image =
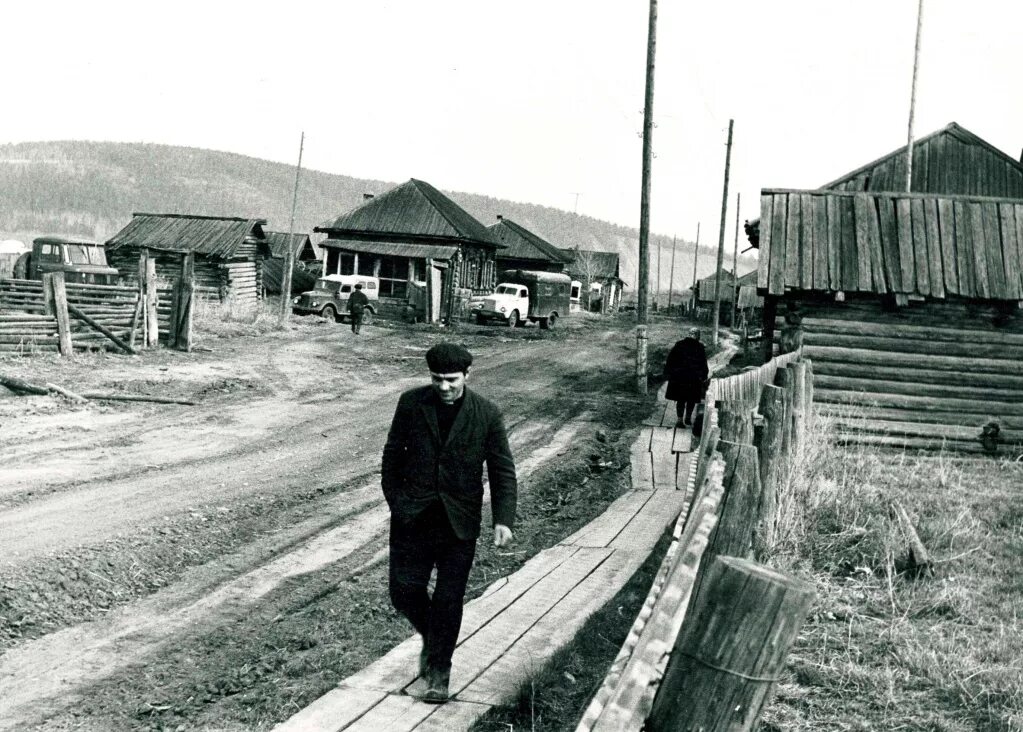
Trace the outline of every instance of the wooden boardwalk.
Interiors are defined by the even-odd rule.
[[[614,596],[650,554],[665,528],[672,524],[682,510],[691,472],[690,433],[675,429],[674,403],[663,401],[663,390],[655,412],[647,419],[632,449],[632,489],[613,502],[607,511],[563,541],[531,558],[519,571],[492,584],[482,596],[466,605],[459,643],[454,654],[451,682],[452,701],[439,706],[422,703],[408,693],[420,692],[424,682],[416,676],[420,643],[415,635],[275,728],[278,732],[319,732],[465,730],[492,706],[513,699],[520,687],[575,635],[586,619]]]

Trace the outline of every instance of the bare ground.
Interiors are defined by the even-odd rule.
[[[627,324],[581,317],[561,332],[464,327],[458,334],[398,325],[368,327],[357,340],[339,326],[306,319],[285,333],[206,341],[213,350],[187,354],[159,350],[135,359],[104,355],[83,356],[70,363],[44,357],[0,361],[0,372],[35,381],[52,381],[70,388],[193,398],[198,406],[91,403],[81,408],[46,397],[0,396],[0,558],[0,729],[128,729],[261,727],[293,711],[280,707],[281,680],[272,673],[300,657],[328,656],[313,674],[288,670],[290,704],[299,704],[407,635],[380,595],[386,512],[378,493],[379,456],[397,394],[424,381],[423,353],[433,342],[451,336],[468,343],[476,355],[471,384],[503,406],[524,491],[517,546],[507,553],[481,547],[476,592],[599,511],[627,483],[627,434],[650,407],[631,394],[632,332]],[[332,619],[307,638],[305,615],[320,607]],[[674,340],[663,323],[651,342]],[[216,650],[229,627],[231,654]],[[276,666],[269,664],[265,643],[280,651]],[[292,649],[287,638],[303,636]],[[249,704],[223,703],[247,697]]]

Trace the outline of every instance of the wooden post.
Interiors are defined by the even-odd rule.
[[[737,304],[739,288],[738,280],[737,263],[740,212],[741,202],[741,193],[737,193],[737,201],[735,227],[735,234],[733,250],[733,289],[732,308],[730,322],[730,327],[734,329],[736,325]]]
[[[148,318],[147,303],[146,272],[147,249],[140,250],[137,273],[138,291],[138,301],[141,311],[142,346],[148,346]],[[133,326],[132,338],[130,344],[134,347],[134,338],[135,334]]]
[[[720,436],[722,440],[739,444],[753,444],[753,431],[752,412],[750,407],[741,401],[729,401],[718,402],[718,425],[720,429]]]
[[[764,425],[757,430],[755,443],[758,448],[761,485],[761,498],[757,523],[753,546],[755,559],[762,560],[774,544],[777,507],[777,495],[782,463],[781,458],[785,416],[784,395],[783,390],[776,386],[764,384],[762,388],[758,411],[764,419]]]
[[[789,650],[814,600],[814,591],[811,585],[749,561],[732,557],[717,557],[709,566],[706,588],[695,605],[691,605],[685,622],[676,640],[664,678],[657,693],[645,729],[655,732],[702,730],[706,732],[750,732],[770,699]]]
[[[291,312],[291,289],[292,285],[295,253],[292,241],[294,237],[294,224],[304,143],[304,130],[300,139],[300,148],[296,172],[288,236],[282,275],[281,298],[279,317],[279,325],[283,328]]]
[[[70,323],[64,276],[62,272],[44,274],[43,279],[44,295],[48,296],[50,312],[54,314],[57,322],[59,343],[58,344],[60,354],[64,356],[72,356],[73,348],[70,331]]]
[[[698,222],[696,241],[694,247],[694,262],[693,279],[691,305],[691,309],[695,313],[697,301],[697,282],[698,264],[700,232],[700,222]]]
[[[806,371],[805,363],[795,362],[787,365],[786,369],[792,373],[792,393],[793,397],[792,406],[793,450],[798,450],[803,445],[805,434],[805,393]]]
[[[714,306],[712,332],[712,345],[716,346],[718,342],[721,294],[725,231],[727,210],[727,202],[733,129],[734,120],[730,119],[728,132],[721,213],[719,233],[719,239],[716,269]]]
[[[779,368],[775,375],[775,384],[783,389],[783,396],[784,414],[782,436],[782,454],[787,457],[792,453],[792,418],[793,386],[794,374],[786,368]]]
[[[764,297],[764,305],[762,313],[762,359],[765,364],[773,358],[773,346],[775,327],[775,322],[777,314],[777,298],[766,294]]]
[[[647,341],[648,339],[647,326],[642,324],[637,326],[636,332],[637,342],[636,371],[636,387],[638,394],[646,395],[648,387],[647,366]]]
[[[667,306],[668,311],[670,312],[673,292],[675,259],[676,247],[676,238],[673,234],[673,240],[672,255],[670,264],[669,283],[669,288]]]
[[[145,315],[147,324],[146,329],[146,338],[145,343],[147,347],[157,347],[159,343],[159,321],[158,312],[159,298],[156,268],[156,261],[146,253],[145,268],[146,296]]]
[[[639,257],[637,279],[638,286],[637,319],[640,326],[648,323],[649,249],[649,232],[652,155],[653,113],[654,94],[657,11],[657,0],[649,0],[648,31],[642,149],[639,236]],[[641,357],[637,352],[637,368]],[[645,385],[640,393],[646,393]],[[645,352],[641,355],[645,362]]]
[[[181,277],[178,282],[179,295],[177,299],[176,324],[176,347],[187,352],[191,350],[193,334],[193,318],[195,263],[195,257],[194,252],[187,252],[182,259]]]

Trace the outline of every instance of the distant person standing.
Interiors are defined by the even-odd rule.
[[[703,400],[709,381],[709,369],[705,349],[700,340],[700,330],[694,327],[689,329],[687,337],[675,343],[668,355],[664,369],[664,377],[669,381],[665,397],[676,402],[676,411],[679,425],[688,426],[692,424],[692,417],[696,405]]]
[[[440,704],[448,700],[451,663],[461,625],[465,590],[481,530],[484,462],[488,472],[495,546],[502,547],[512,541],[517,498],[516,471],[499,407],[465,386],[473,356],[463,346],[440,342],[425,353],[432,383],[404,392],[399,399],[383,452],[381,479],[383,492],[390,509],[389,591],[393,606],[406,617],[423,639],[418,669],[427,686],[423,701]],[[432,597],[427,591],[432,569],[438,572]]]
[[[368,297],[362,290],[363,286],[360,282],[354,285],[354,290],[350,296],[348,302],[348,310],[351,322],[351,329],[354,334],[359,334],[361,329],[365,311],[369,303]]]

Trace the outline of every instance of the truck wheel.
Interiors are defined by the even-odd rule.
[[[517,310],[513,310],[508,319],[508,323],[509,327],[518,327],[520,324],[519,314]]]
[[[337,312],[336,308],[332,305],[326,305],[321,312],[321,316],[329,320],[337,322]]]
[[[557,315],[552,313],[548,316],[540,319],[539,323],[541,330],[548,330],[554,327],[557,317]]]
[[[367,325],[372,324],[376,312],[371,309],[366,309],[362,316],[362,324]]]

